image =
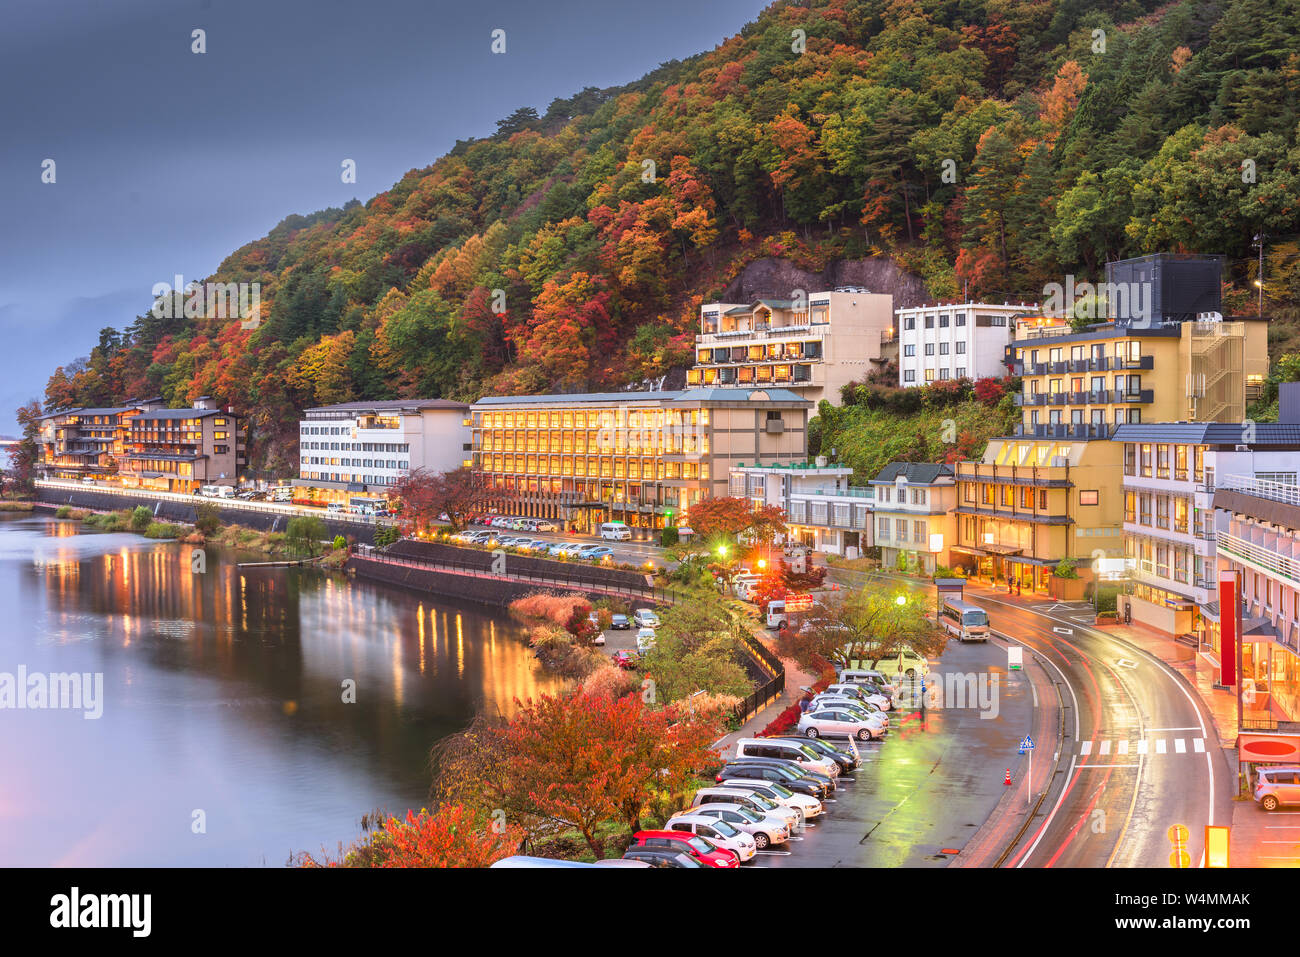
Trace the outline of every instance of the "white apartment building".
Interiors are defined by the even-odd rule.
[[[824,398],[838,405],[842,385],[863,379],[886,364],[895,353],[896,338],[893,326],[893,296],[874,293],[852,286],[834,290],[805,294],[797,289],[789,299],[762,298],[750,303],[708,303],[701,306],[700,332],[696,337],[696,366],[688,372],[688,385],[749,388],[780,385],[815,403]]]
[[[881,568],[885,570],[914,571],[933,576],[937,567],[951,565],[950,548],[955,542],[955,510],[957,503],[957,490],[953,467],[944,464],[892,462],[870,481],[874,496],[874,544],[881,549]]]
[[[855,558],[871,546],[873,489],[848,486],[854,470],[850,467],[828,465],[824,457],[819,457],[816,464],[800,463],[785,465],[737,465],[730,468],[729,495],[748,498],[756,508],[766,504],[786,510],[789,538],[817,551]]]
[[[1006,350],[1012,340],[1018,319],[1039,312],[1037,305],[992,304],[967,302],[916,306],[897,310],[899,385],[903,387],[919,386],[947,379],[999,377],[1007,375]]]
[[[292,482],[303,497],[325,502],[346,502],[350,495],[370,494],[383,495],[406,473],[422,468],[435,472],[451,471],[471,463],[470,407],[463,403],[438,399],[412,399],[346,403],[307,409],[299,427],[300,477]]]

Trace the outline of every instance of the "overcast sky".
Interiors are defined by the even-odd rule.
[[[661,63],[710,49],[754,18],[766,4],[758,0],[311,0],[4,0],[0,43],[0,435],[14,433],[14,408],[42,393],[53,368],[88,353],[103,326],[123,327],[151,305],[154,283],[205,278],[234,248],[261,236],[287,215],[370,198],[409,171],[429,164],[462,138],[492,134],[497,120],[526,104],[543,112],[553,98],[634,80]],[[339,176],[343,159],[356,160],[357,182],[344,185]],[[505,29],[507,53],[491,53],[491,32]],[[206,54],[191,53],[194,29],[206,30]],[[44,160],[55,160],[55,183],[42,183]]]

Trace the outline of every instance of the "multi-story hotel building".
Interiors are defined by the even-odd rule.
[[[976,572],[991,577],[1014,578],[1043,590],[1053,566],[1066,557],[1087,566],[1095,556],[1123,556],[1122,445],[1109,441],[1118,426],[1148,422],[1240,422],[1246,415],[1248,377],[1267,370],[1266,323],[1255,319],[1168,321],[1156,314],[1139,323],[1107,322],[1077,330],[1062,322],[1020,322],[1021,335],[1010,347],[1013,373],[1022,376],[1022,392],[1015,397],[1024,417],[1013,435],[990,442],[982,461],[959,463],[958,551],[970,557]]]
[[[933,575],[939,566],[948,566],[954,537],[956,490],[953,467],[945,464],[894,462],[886,466],[870,483],[874,491],[874,544],[881,549],[881,567]]]
[[[80,408],[41,416],[38,435],[39,451],[37,470],[41,477],[78,480],[86,478],[105,481],[117,475],[125,449],[125,436],[130,418],[140,411],[134,406],[97,408]]]
[[[884,365],[897,352],[891,296],[853,288],[807,294],[794,299],[763,298],[747,304],[709,302],[701,307],[700,333],[696,337],[696,366],[688,372],[688,386],[751,388],[778,387],[788,389],[815,403],[824,398],[838,404],[842,385],[864,378]]]
[[[919,386],[950,379],[1000,377],[1007,375],[1006,349],[1013,337],[1018,319],[1038,312],[1037,305],[968,303],[924,305],[896,310],[899,352],[899,385],[903,387]]]
[[[1217,523],[1216,544],[1219,570],[1238,572],[1243,620],[1242,679],[1253,695],[1253,709],[1289,721],[1300,721],[1300,486],[1296,482],[1296,455],[1292,453],[1285,482],[1251,475],[1219,475],[1214,500]],[[1228,612],[1215,602],[1206,607],[1209,653],[1219,659],[1219,616]],[[1293,445],[1300,445],[1300,425],[1290,425]]]
[[[1300,465],[1300,424],[1257,423],[1162,423],[1121,426],[1112,441],[1123,446],[1124,538],[1132,589],[1126,600],[1132,619],[1170,636],[1193,635],[1202,646],[1217,641],[1203,612],[1217,601],[1218,541],[1229,523],[1227,515],[1214,507],[1225,482],[1246,481],[1295,485]]]
[[[189,493],[206,484],[235,485],[240,471],[246,467],[246,433],[239,417],[215,407],[210,397],[199,398],[194,408],[164,409],[161,397],[135,401],[115,408],[83,408],[47,415],[41,420],[39,470],[47,478],[95,479],[128,487]]]
[[[247,435],[240,417],[216,407],[208,396],[197,399],[194,408],[173,409],[163,408],[161,397],[139,403],[139,412],[129,418],[124,440],[126,450],[121,460],[119,478],[123,487],[190,493],[205,485],[236,485],[240,473],[247,465],[246,451]]]
[[[488,509],[502,513],[556,520],[577,531],[594,531],[602,522],[617,520],[645,529],[689,521],[689,508],[704,498],[727,495],[729,468],[735,464],[803,461],[805,454],[807,420],[812,403],[785,389],[699,389],[681,391],[581,394],[482,398],[472,405],[472,461],[489,491]]]
[[[441,399],[405,399],[353,402],[307,409],[299,425],[300,474],[293,482],[297,496],[310,501],[346,503],[351,496],[385,496],[402,476],[419,468],[442,473],[471,465],[469,404]]]

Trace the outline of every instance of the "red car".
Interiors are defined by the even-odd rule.
[[[737,856],[729,850],[720,847],[703,837],[679,831],[665,830],[638,831],[633,837],[633,846],[682,852],[698,860],[707,867],[718,868],[736,868],[740,865]]]
[[[632,670],[637,666],[638,660],[635,654],[627,650],[617,650],[613,656],[613,662],[620,668],[627,670]]]

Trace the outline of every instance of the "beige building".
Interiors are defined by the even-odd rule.
[[[784,389],[697,389],[675,392],[636,392],[482,398],[472,406],[472,462],[490,490],[488,509],[499,513],[556,520],[580,531],[592,531],[605,521],[621,520],[632,526],[652,528],[689,523],[689,509],[702,499],[728,495],[729,468],[742,463],[779,463],[804,461],[810,401]]]
[[[1022,376],[1022,392],[1015,397],[1023,418],[1014,435],[990,441],[982,461],[958,463],[957,553],[966,557],[973,570],[988,578],[1013,578],[1045,590],[1051,569],[1064,557],[1088,566],[1094,557],[1124,557],[1123,444],[1110,441],[1117,427],[1148,422],[1239,422],[1245,418],[1252,377],[1267,369],[1267,323],[1253,319],[1100,323],[1077,331],[1061,320],[1025,318],[1010,349],[1011,373]]]
[[[892,296],[853,288],[819,292],[788,299],[764,298],[748,304],[711,303],[701,306],[700,332],[696,337],[696,366],[688,372],[688,385],[727,388],[760,388],[772,386],[791,390],[814,404],[824,398],[838,405],[842,386],[852,381],[861,381],[897,355]]]

